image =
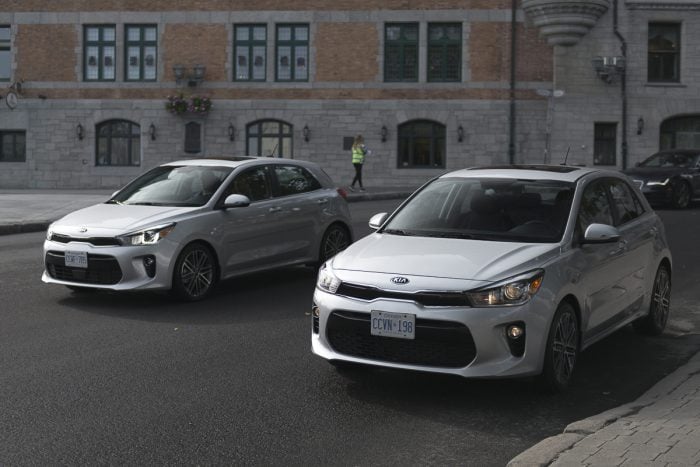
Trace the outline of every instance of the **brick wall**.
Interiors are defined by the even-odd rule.
[[[17,79],[28,81],[75,81],[77,60],[75,50],[78,40],[75,26],[62,24],[56,25],[36,25],[25,24],[19,25],[15,41],[17,69],[16,73]]]
[[[225,64],[229,61],[227,55],[228,34],[226,26],[217,24],[210,25],[196,24],[167,24],[163,35],[161,55],[164,59],[165,80],[174,81],[175,79],[172,69],[173,65],[180,64],[190,68],[197,64],[202,64],[206,66],[205,80],[210,81],[227,81],[227,76]]]
[[[325,46],[317,46],[316,65],[316,81],[375,81],[379,72],[377,58],[379,47],[377,24],[369,23],[319,23],[314,42]]]
[[[262,10],[316,10],[320,11],[337,10],[380,10],[403,9],[407,10],[438,9],[509,9],[511,5],[510,0],[308,0],[304,1],[296,0],[124,0],[117,2],[113,0],[3,0],[0,11],[13,11],[17,12],[38,11],[64,12],[79,11],[166,11],[185,10],[189,11]]]

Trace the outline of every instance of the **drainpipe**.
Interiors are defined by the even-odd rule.
[[[621,88],[622,120],[622,138],[621,145],[622,167],[623,170],[627,168],[628,151],[627,128],[627,96],[626,81],[627,59],[627,43],[625,39],[618,30],[618,0],[614,0],[613,23],[613,32],[620,42],[622,57],[624,58],[625,68],[621,74],[621,80],[620,78]]]
[[[511,11],[511,38],[510,49],[511,54],[510,67],[510,93],[509,97],[510,101],[509,122],[509,146],[508,151],[510,164],[514,164],[515,162],[516,118],[516,103],[515,99],[516,79],[516,18],[517,0],[512,0]]]

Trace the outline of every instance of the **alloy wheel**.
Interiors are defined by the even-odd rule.
[[[690,190],[688,184],[684,182],[680,182],[676,187],[674,191],[674,203],[676,207],[681,209],[685,208],[689,205],[690,201]]]
[[[666,268],[660,268],[657,274],[654,285],[651,300],[650,316],[656,326],[661,329],[665,328],[669,313],[670,307],[670,298],[671,286],[669,273]]]
[[[348,232],[344,228],[337,226],[332,226],[326,233],[323,240],[321,254],[321,262],[322,262],[334,256],[341,251],[343,251],[350,243]]]
[[[213,285],[215,268],[210,252],[206,249],[200,246],[196,246],[184,252],[178,268],[179,282],[181,289],[182,295],[191,300],[196,300],[206,295]]]
[[[566,384],[572,376],[577,357],[578,349],[578,326],[575,315],[567,311],[561,314],[555,329],[551,347],[554,375],[560,383]]]

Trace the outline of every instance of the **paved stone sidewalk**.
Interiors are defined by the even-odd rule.
[[[544,440],[510,461],[508,466],[550,466],[554,467],[583,466],[700,466],[700,352],[685,365],[658,383],[636,401],[567,426],[564,433]]]

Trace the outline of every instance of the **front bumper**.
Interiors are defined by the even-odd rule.
[[[431,307],[405,300],[382,299],[366,301],[333,294],[316,289],[314,299],[316,317],[312,317],[312,353],[328,360],[338,360],[387,367],[457,375],[463,377],[486,378],[536,375],[541,373],[548,328],[554,312],[552,305],[536,296],[526,304],[512,307],[484,308],[458,307]],[[370,336],[369,317],[372,310],[414,314],[416,318],[415,340]],[[524,351],[514,352],[505,330],[514,323],[525,327]],[[338,327],[349,327],[349,332],[338,339]]]
[[[89,288],[105,289],[118,291],[125,290],[144,290],[169,289],[171,285],[173,263],[177,253],[177,245],[166,238],[154,245],[138,246],[95,246],[88,243],[78,242],[63,243],[46,240],[44,244],[44,261],[45,267],[42,277],[42,282]],[[88,253],[88,268],[65,267],[64,256],[66,251]],[[155,260],[154,271],[150,273],[144,262],[148,256]]]

